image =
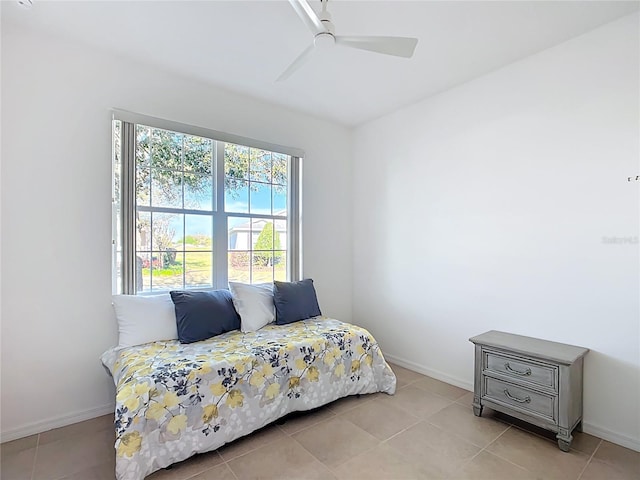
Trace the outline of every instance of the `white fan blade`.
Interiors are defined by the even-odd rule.
[[[313,34],[316,35],[327,31],[319,18],[315,12],[305,0],[288,0],[298,15]]]
[[[407,58],[412,57],[415,49],[418,42],[418,38],[398,37],[372,36],[335,36],[335,43],[339,45],[366,50],[379,53]]]
[[[305,63],[307,62],[311,55],[314,49],[314,44],[312,44],[304,50],[289,66],[277,79],[276,82],[283,81],[289,77]]]

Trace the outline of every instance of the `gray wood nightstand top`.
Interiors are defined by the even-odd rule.
[[[492,330],[469,339],[472,343],[498,348],[525,355],[534,355],[539,358],[545,360],[549,360],[563,364],[569,365],[573,363],[578,359],[588,353],[589,349],[581,347],[544,340]]]

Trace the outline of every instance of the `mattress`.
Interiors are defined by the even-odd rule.
[[[317,317],[283,326],[271,324],[251,334],[235,331],[191,344],[181,344],[177,340],[158,342],[120,349],[111,349],[103,354],[102,361],[112,375],[116,388],[115,430],[116,476],[118,480],[140,480],[151,473],[196,454],[210,451],[262,427],[291,412],[309,410],[349,395],[378,392],[395,393],[396,379],[373,336],[365,329],[335,319]]]

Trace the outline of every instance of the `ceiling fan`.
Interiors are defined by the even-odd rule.
[[[326,9],[328,0],[321,0],[322,11],[318,14],[312,9],[306,0],[288,0],[298,15],[314,35],[313,43],[302,52],[275,81],[281,81],[287,79],[309,59],[315,48],[324,48],[337,45],[365,50],[399,57],[410,58],[413,54],[418,41],[418,38],[381,36],[347,36],[335,35],[335,31],[330,14]]]

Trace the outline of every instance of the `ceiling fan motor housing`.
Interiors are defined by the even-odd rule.
[[[324,10],[317,15],[326,31],[317,34],[314,39],[314,45],[317,47],[325,47],[330,46],[335,44],[335,29],[332,20],[331,15],[328,11]]]
[[[333,34],[329,32],[324,33],[320,33],[314,37],[314,46],[320,48],[325,48],[331,46],[335,44],[335,38]]]

